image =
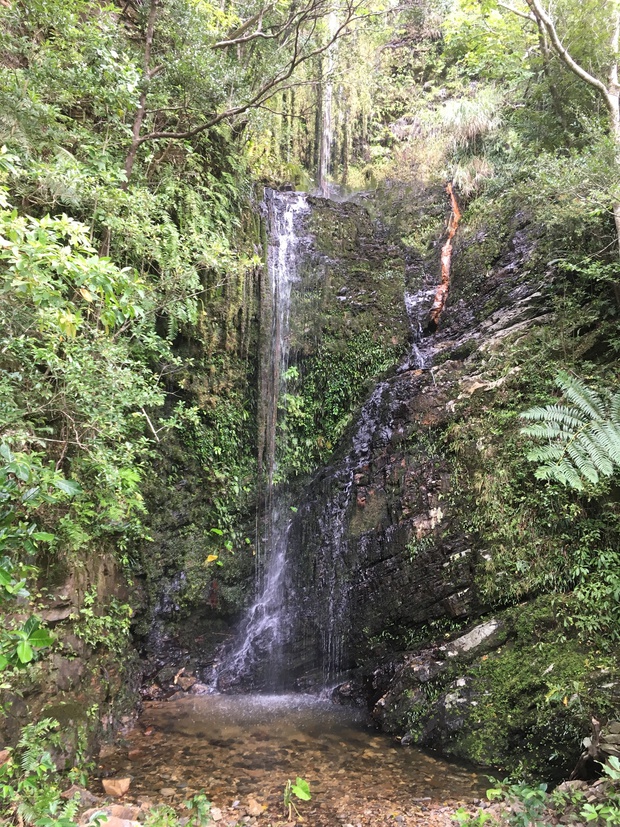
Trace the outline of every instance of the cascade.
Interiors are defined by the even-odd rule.
[[[270,311],[262,314],[267,333],[263,349],[260,386],[262,407],[261,471],[264,487],[256,565],[256,598],[243,620],[233,645],[224,652],[215,671],[218,689],[256,689],[278,691],[293,688],[317,688],[332,684],[350,667],[350,639],[356,587],[355,574],[360,547],[352,527],[357,509],[366,507],[360,488],[377,454],[389,454],[396,419],[412,389],[410,377],[428,366],[430,342],[422,337],[423,321],[427,316],[436,290],[426,282],[419,290],[402,292],[402,316],[409,322],[411,347],[405,359],[393,376],[378,383],[367,398],[331,466],[319,470],[294,503],[285,485],[279,484],[278,457],[286,431],[282,420],[289,367],[291,316],[297,322],[304,296],[306,272],[316,280],[320,267],[308,242],[306,224],[312,208],[304,194],[266,190],[264,206],[268,231],[267,270]],[[361,544],[372,542],[370,536],[361,536]]]
[[[257,596],[242,624],[234,648],[226,653],[216,670],[216,682],[219,687],[259,683],[264,688],[279,689],[283,668],[283,651],[287,629],[287,599],[286,576],[287,541],[292,513],[286,492],[277,487],[277,438],[280,430],[279,413],[285,393],[289,363],[289,338],[291,299],[294,285],[298,282],[301,256],[300,237],[300,217],[309,210],[305,194],[277,192],[268,188],[265,192],[265,206],[268,242],[266,270],[269,282],[271,323],[266,342],[260,392],[263,409],[263,448],[261,460],[261,473],[264,481],[263,510],[257,547],[256,568]]]

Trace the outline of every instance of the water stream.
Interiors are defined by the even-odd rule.
[[[332,827],[338,824],[377,827],[425,823],[425,812],[445,801],[445,824],[456,800],[470,801],[480,795],[482,786],[478,775],[401,745],[399,741],[376,731],[364,710],[336,706],[319,690],[335,683],[346,670],[352,608],[349,594],[357,573],[352,565],[350,525],[361,481],[378,455],[389,453],[400,406],[411,389],[408,377],[428,367],[429,352],[420,321],[435,290],[405,293],[404,300],[412,331],[410,352],[395,374],[378,383],[362,407],[337,460],[314,476],[294,510],[287,488],[278,484],[278,450],[286,432],[282,421],[289,365],[291,312],[300,283],[307,243],[305,217],[310,208],[305,195],[267,191],[265,201],[269,242],[267,258],[268,292],[271,302],[261,375],[263,433],[261,474],[264,484],[256,572],[256,596],[235,637],[216,665],[215,684],[219,690],[239,689],[245,694],[216,694],[200,683],[164,702],[147,702],[138,727],[128,733],[125,743],[102,757],[99,770],[104,775],[132,775],[132,796],[138,800],[166,801],[176,806],[202,790],[221,811],[222,824],[254,823],[293,824],[281,798],[287,780],[301,776],[311,783],[312,801],[298,804],[311,827]],[[315,694],[284,694],[304,686],[313,687]]]
[[[216,669],[215,684],[220,690],[241,690],[282,691],[286,689],[332,686],[347,672],[347,637],[351,621],[350,611],[351,565],[348,544],[348,528],[354,502],[355,480],[365,473],[374,451],[388,450],[392,435],[393,409],[399,407],[398,375],[409,370],[425,369],[429,360],[428,341],[422,338],[422,320],[435,291],[426,285],[417,292],[405,291],[403,298],[411,329],[411,348],[395,376],[378,383],[361,409],[342,460],[318,473],[319,496],[313,481],[298,502],[292,502],[286,488],[278,483],[278,451],[287,432],[283,422],[289,365],[291,315],[303,294],[302,274],[308,259],[309,242],[305,219],[311,208],[305,194],[267,190],[264,203],[268,235],[267,270],[271,300],[271,320],[268,339],[262,358],[261,387],[264,429],[262,463],[264,487],[263,510],[258,548],[256,598],[242,622],[234,642],[222,654]],[[306,523],[320,542],[320,561],[300,571],[300,551],[309,544],[304,532]]]

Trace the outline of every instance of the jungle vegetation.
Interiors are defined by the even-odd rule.
[[[445,435],[456,470],[465,469],[480,482],[466,494],[477,507],[469,528],[496,550],[479,586],[491,605],[510,606],[536,593],[561,595],[566,627],[607,653],[620,640],[620,513],[618,509],[619,222],[618,0],[303,0],[301,3],[209,0],[0,0],[0,669],[4,688],[12,691],[59,645],[41,617],[52,575],[110,554],[124,578],[132,580],[146,574],[152,518],[147,499],[163,446],[188,446],[199,467],[207,513],[195,541],[196,592],[203,588],[209,565],[229,571],[232,584],[242,558],[249,556],[247,525],[254,504],[257,448],[251,329],[260,259],[257,251],[256,204],[263,184],[292,183],[312,189],[320,172],[349,190],[373,190],[397,214],[399,238],[424,256],[437,237],[437,221],[409,208],[411,197],[452,181],[463,208],[466,238],[483,235],[477,249],[467,244],[460,250],[460,296],[474,295],[515,215],[537,230],[533,267],[553,301],[554,324],[538,331],[534,340],[515,344],[491,366],[499,379],[519,364],[497,401],[475,407]],[[58,777],[47,752],[32,753],[54,724],[39,722],[20,741],[14,759],[1,766],[0,813],[18,813],[29,824],[71,823],[72,808],[59,820]],[[116,655],[129,641],[130,611],[111,594],[98,602],[90,584],[74,625],[89,644]],[[325,429],[310,417],[303,428],[314,459],[325,454]],[[547,441],[539,450],[524,432],[522,413],[542,423],[525,430]],[[495,447],[474,460],[471,448],[482,436]],[[332,432],[337,439],[352,411],[339,411]],[[291,459],[292,477],[313,459]],[[35,776],[46,781],[45,789],[23,781]],[[333,135],[328,147],[320,139],[327,125]],[[97,618],[111,618],[111,637]]]

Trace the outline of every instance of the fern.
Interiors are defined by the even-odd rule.
[[[528,459],[540,463],[535,475],[538,479],[554,480],[577,490],[584,490],[584,480],[596,485],[601,476],[611,476],[620,465],[620,392],[603,396],[585,385],[582,381],[563,372],[557,376],[556,383],[563,392],[566,402],[571,404],[558,403],[540,407],[533,407],[520,416],[535,423],[522,428],[522,433],[547,443],[531,450],[527,455]]]

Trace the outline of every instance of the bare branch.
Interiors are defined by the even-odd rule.
[[[502,2],[498,2],[498,6],[507,10],[514,14],[527,20],[532,22],[537,23],[537,21],[534,15],[523,12],[517,9]]]
[[[269,5],[261,9],[242,24],[242,25],[232,32],[226,40],[216,43],[213,48],[224,48],[229,45],[235,44],[243,41],[243,37],[249,29],[256,23],[258,23],[258,30],[260,33],[262,20],[264,15],[273,9],[273,4],[269,4]]]
[[[573,73],[602,94],[608,107],[613,110],[613,104],[607,87],[600,79],[590,73],[575,61],[561,41],[553,21],[543,8],[539,0],[526,0],[526,1],[540,28],[546,32],[558,56],[562,61]]]
[[[335,41],[348,34],[347,27],[357,20],[370,16],[356,13],[364,3],[360,2],[349,6],[347,17],[338,27],[333,34],[322,46],[318,46],[307,52],[303,52],[308,40],[300,47],[299,41],[301,36],[300,26],[295,26],[295,41],[292,54],[286,66],[266,81],[252,97],[239,105],[222,111],[212,116],[209,120],[186,131],[154,131],[139,138],[137,142],[138,146],[148,141],[162,139],[171,139],[182,140],[191,138],[211,128],[219,123],[265,103],[272,95],[275,89],[290,78],[297,67],[329,49]]]
[[[157,442],[161,441],[158,435],[158,431],[154,427],[152,422],[149,416],[142,406],[140,409],[146,420],[148,424],[150,429],[154,436]]]

